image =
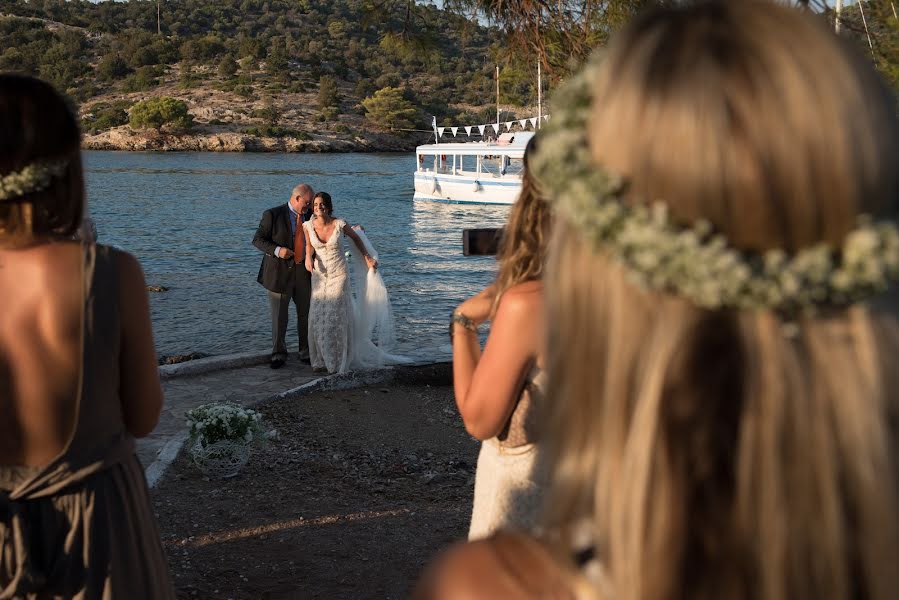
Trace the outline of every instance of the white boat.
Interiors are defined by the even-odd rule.
[[[414,199],[456,203],[499,204],[514,204],[521,189],[524,149],[534,133],[529,131],[504,132],[494,141],[486,141],[459,143],[440,143],[421,145],[416,148],[416,170],[414,176]]]

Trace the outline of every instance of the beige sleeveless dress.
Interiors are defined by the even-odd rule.
[[[546,373],[535,366],[527,377],[523,391],[504,430],[497,436],[482,442],[476,469],[473,509],[468,539],[475,540],[487,537],[499,529],[510,528],[528,531],[538,525],[546,479],[539,471],[538,454],[540,446],[537,442],[538,433],[537,414],[544,404]]]
[[[0,466],[0,599],[12,598],[145,599],[175,598],[143,470],[136,456],[133,438],[125,430],[119,393],[119,317],[115,251],[105,246],[87,248],[82,379],[73,432],[65,450],[44,467]]]

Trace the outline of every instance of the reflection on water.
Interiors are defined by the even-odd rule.
[[[294,184],[304,181],[333,195],[335,214],[352,223],[362,223],[380,255],[381,271],[392,298],[400,353],[418,357],[421,349],[445,346],[447,317],[456,304],[489,283],[496,271],[493,257],[463,257],[461,231],[465,227],[501,227],[508,214],[508,207],[413,202],[412,175],[415,165],[414,155],[376,154],[263,154],[86,152],[85,156],[90,210],[98,226],[100,241],[124,248],[140,258],[148,283],[169,287],[169,292],[151,295],[151,307],[157,350],[161,355],[200,352],[212,354],[269,350],[271,328],[265,291],[255,281],[262,255],[250,243],[263,210],[286,201]],[[288,333],[289,348],[297,347],[292,323]]]

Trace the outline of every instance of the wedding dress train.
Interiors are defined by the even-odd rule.
[[[407,358],[391,354],[390,349],[394,341],[393,323],[388,294],[380,273],[367,267],[363,256],[354,243],[349,243],[350,255],[353,259],[353,278],[351,290],[347,257],[343,252],[342,244],[344,221],[338,219],[329,240],[323,241],[316,236],[311,220],[304,225],[315,251],[309,319],[309,337],[310,357],[313,368],[326,369],[331,373],[342,373],[355,368],[372,368],[394,363],[411,362]],[[361,227],[357,226],[353,228],[372,257],[377,258],[377,254]]]

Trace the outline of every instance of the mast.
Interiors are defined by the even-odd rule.
[[[500,92],[499,83],[499,67],[500,66],[496,65],[496,70],[495,74],[496,84],[497,104],[497,108],[496,127],[495,131],[497,135],[499,135],[500,113],[500,109],[499,96]]]
[[[539,129],[541,124],[542,118],[542,89],[541,66],[539,58],[538,57],[537,68],[537,95],[538,97],[537,102],[538,116],[536,129]]]
[[[863,9],[861,0],[857,4],[861,15],[869,45],[871,52],[872,58],[876,63],[876,56],[874,50],[872,40],[868,28],[865,15]]]

